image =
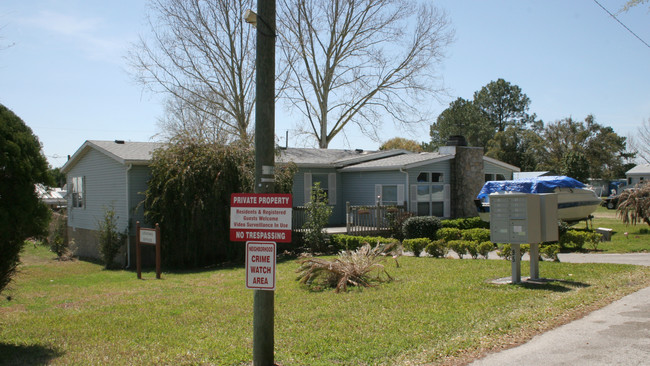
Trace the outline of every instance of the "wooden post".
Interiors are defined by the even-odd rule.
[[[142,279],[141,272],[141,253],[140,232],[140,223],[138,220],[136,223],[136,265],[137,277],[138,279]]]
[[[160,228],[158,223],[155,224],[156,242],[155,246],[156,256],[156,277],[157,279],[161,279],[161,241]]]

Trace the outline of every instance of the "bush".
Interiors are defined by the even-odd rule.
[[[122,233],[117,231],[117,221],[118,219],[113,208],[105,208],[103,220],[98,223],[99,241],[101,255],[107,269],[112,267],[114,263],[114,260],[120,250],[125,244],[127,236],[126,232]]]
[[[431,240],[427,238],[415,238],[413,239],[403,239],[403,245],[405,250],[413,252],[416,257],[419,257],[424,249],[431,243]]]
[[[540,246],[540,251],[539,249],[540,255],[559,263],[559,259],[558,254],[560,250],[560,246],[557,244],[544,244]]]
[[[475,241],[479,243],[487,241],[490,241],[490,230],[481,228],[475,228],[471,229],[462,230],[462,239],[469,241]]]
[[[59,260],[68,260],[72,258],[73,252],[72,248],[73,240],[69,240],[67,233],[67,216],[57,213],[52,213],[52,220],[50,223],[48,236],[46,241],[51,251],[55,253]]]
[[[466,250],[469,255],[474,259],[477,259],[479,254],[478,249],[478,247],[479,243],[475,241],[466,241]]]
[[[449,242],[446,245],[458,255],[460,259],[463,259],[463,256],[468,253],[468,248],[470,244],[468,241],[462,240],[453,240]]]
[[[512,248],[510,244],[502,244],[501,249],[497,251],[497,255],[507,260],[512,260]],[[523,255],[529,251],[530,247],[528,244],[520,244],[520,260]]]
[[[462,237],[462,230],[454,227],[444,227],[438,230],[436,235],[438,239],[443,240],[447,242],[454,240],[460,240]]]
[[[413,217],[413,213],[409,212],[387,212],[386,216],[388,220],[390,231],[390,235],[400,241],[402,241],[404,238],[403,230],[402,230],[404,223],[408,218]]]
[[[445,257],[448,253],[449,250],[444,240],[434,240],[436,241],[432,241],[426,246],[425,251],[430,255],[436,258],[441,258]]]
[[[559,243],[561,248],[574,251],[581,251],[586,244],[588,246],[595,251],[600,243],[601,238],[601,234],[588,231],[569,230],[560,237]]]
[[[494,249],[494,245],[492,242],[488,241],[484,241],[479,243],[478,246],[478,253],[486,259],[488,259],[488,256],[490,252]]]
[[[482,220],[478,217],[463,218],[442,220],[441,224],[443,228],[456,228],[462,230],[477,228],[482,228],[489,229],[490,226],[489,223]]]
[[[437,217],[429,216],[419,216],[415,217],[411,217],[404,221],[403,234],[405,239],[423,238],[427,238],[431,240],[435,240],[437,231],[441,228],[441,222]]]
[[[325,192],[320,187],[320,183],[316,182],[312,190],[310,202],[305,204],[306,208],[305,210],[306,218],[303,228],[306,229],[303,238],[305,243],[312,252],[320,252],[322,253],[327,251],[326,242],[326,235],[324,228],[328,222],[332,212],[332,207],[327,204],[327,197]]]
[[[381,244],[388,244],[396,242],[397,240],[393,238],[388,238],[376,236],[356,236],[341,234],[335,234],[330,236],[330,244],[336,251],[351,250],[355,250],[361,247],[367,243],[372,245]]]

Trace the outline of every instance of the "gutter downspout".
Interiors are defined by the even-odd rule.
[[[131,242],[130,237],[131,237],[129,228],[130,226],[130,197],[129,192],[130,194],[129,185],[130,180],[129,177],[129,173],[133,166],[133,164],[129,164],[126,170],[126,210],[127,232],[128,232],[127,237],[127,261],[126,268],[130,268],[131,264],[131,260],[130,251]]]
[[[407,212],[410,212],[410,194],[409,177],[408,172],[404,171],[404,167],[400,167],[399,171],[405,174],[405,186],[404,199],[406,203]]]

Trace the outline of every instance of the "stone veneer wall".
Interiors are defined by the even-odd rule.
[[[451,169],[452,173],[451,186],[451,215],[454,218],[469,217],[477,216],[477,212],[474,200],[484,184],[484,175],[483,148],[479,147],[455,146],[455,157],[452,163]]]

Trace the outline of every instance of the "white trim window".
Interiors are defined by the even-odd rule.
[[[384,185],[380,184],[375,184],[375,204],[379,203],[380,205],[393,206],[399,206],[404,205],[404,184],[388,184]]]
[[[85,180],[83,176],[78,177],[71,177],[72,189],[72,203],[71,207],[76,208],[85,208]]]
[[[304,202],[307,203],[311,201],[311,196],[312,190],[316,183],[320,183],[320,187],[324,192],[327,198],[328,205],[336,205],[336,173],[304,173]]]
[[[410,196],[411,206],[409,210],[419,216],[450,217],[450,185],[444,183],[444,174],[440,172],[420,172],[417,177],[417,184],[411,184]]]
[[[504,174],[496,173],[486,173],[485,176],[485,182],[490,181],[498,181],[507,180]]]

